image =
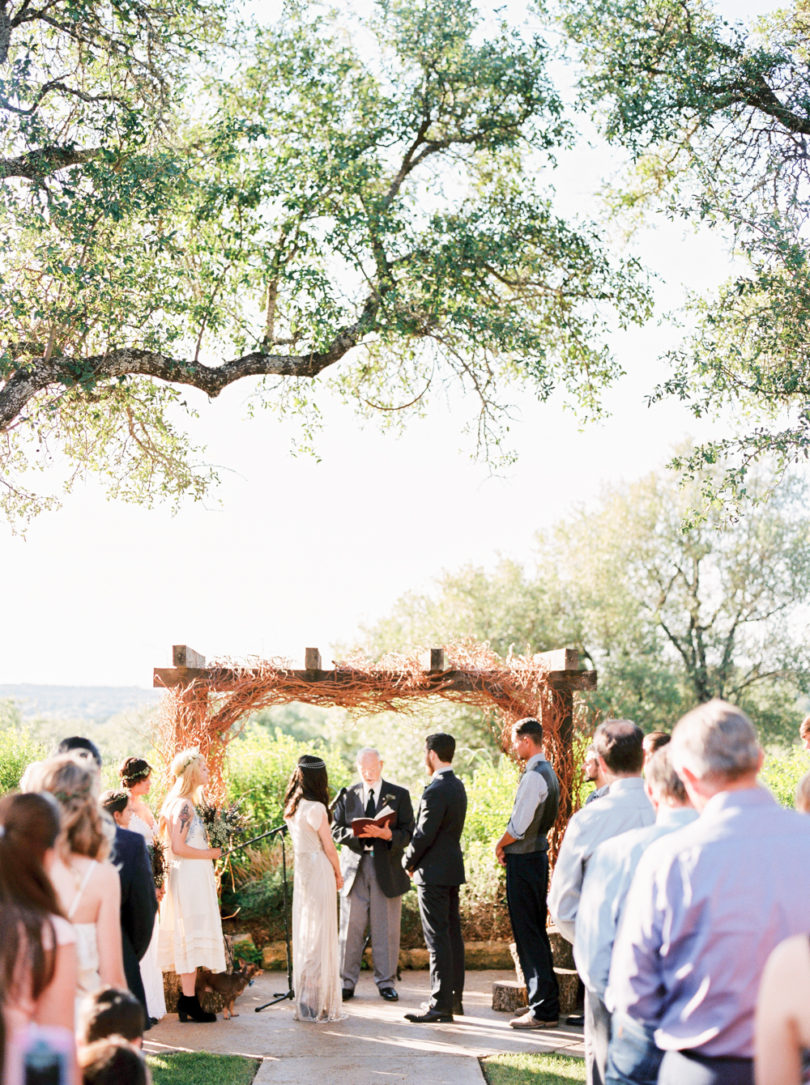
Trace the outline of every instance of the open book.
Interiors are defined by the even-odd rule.
[[[396,817],[396,812],[390,806],[386,805],[378,812],[374,818],[364,817],[356,818],[352,820],[351,825],[354,836],[358,836],[365,830],[367,826],[374,824],[382,827],[386,827],[390,825]]]

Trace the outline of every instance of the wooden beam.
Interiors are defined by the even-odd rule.
[[[322,667],[322,662],[320,650],[314,647],[305,648],[305,671],[310,672],[321,671]]]
[[[483,689],[490,682],[499,682],[500,672],[494,671],[489,674],[471,675],[463,671],[439,671],[430,675],[430,684],[442,689],[463,692]],[[160,688],[172,688],[189,684],[196,680],[212,680],[214,672],[206,668],[155,668],[153,686]],[[595,689],[597,685],[596,671],[560,670],[548,672],[548,681],[555,690],[587,691]],[[350,683],[355,680],[351,670],[324,670],[314,668],[310,670],[294,670],[288,673],[297,680],[314,684],[331,683],[338,685]],[[244,680],[245,671],[234,671],[227,668],[216,668],[216,683],[211,690],[226,692],[236,683]]]
[[[566,671],[579,669],[579,653],[577,649],[571,648],[565,648],[534,654],[532,659],[551,671]]]
[[[172,649],[173,667],[193,668],[197,669],[205,667],[205,657],[189,647],[185,645],[174,645]]]

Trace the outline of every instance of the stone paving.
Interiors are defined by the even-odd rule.
[[[355,998],[345,1004],[346,1020],[319,1025],[295,1023],[291,1002],[285,1000],[258,1013],[254,1009],[286,988],[286,976],[279,972],[265,972],[237,1001],[238,1018],[225,1022],[220,1015],[217,1024],[181,1024],[172,1013],[148,1033],[145,1049],[152,1053],[168,1050],[198,1050],[236,1054],[262,1059],[254,1085],[331,1085],[339,1080],[361,1085],[482,1085],[483,1077],[478,1061],[482,1056],[504,1052],[556,1052],[583,1057],[582,1029],[562,1025],[558,1030],[522,1032],[508,1028],[509,1015],[491,1010],[492,982],[514,978],[514,972],[489,971],[467,972],[464,1000],[465,1015],[446,1025],[419,1025],[404,1021],[404,1013],[417,1009],[428,996],[427,971],[405,971],[399,987],[400,1001],[392,1004],[381,999],[370,975],[362,972]]]

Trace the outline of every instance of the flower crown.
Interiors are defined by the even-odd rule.
[[[200,749],[195,747],[188,750],[182,760],[177,766],[176,770],[176,776],[181,776],[191,764],[201,756]]]

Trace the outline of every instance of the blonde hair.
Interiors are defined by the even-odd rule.
[[[72,854],[84,855],[97,860],[104,860],[110,852],[115,831],[113,820],[103,815],[97,800],[97,773],[86,767],[86,762],[81,761],[69,754],[63,754],[42,763],[37,774],[38,789],[49,792],[54,796],[59,804],[61,816],[60,832],[56,842],[56,849],[65,860]]]
[[[195,805],[200,801],[204,785],[201,780],[202,770],[206,764],[206,760],[197,747],[193,747],[179,752],[174,758],[171,765],[171,772],[175,777],[175,781],[167,795],[163,805],[162,812],[167,811],[170,805],[179,799],[190,798]]]

